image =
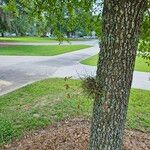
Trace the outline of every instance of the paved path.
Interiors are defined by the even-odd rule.
[[[40,42],[42,43],[32,42],[26,42],[28,43],[24,42],[0,42],[0,46],[3,45],[57,45],[60,43],[58,42],[52,42],[46,43],[42,42],[44,43]],[[98,40],[93,39],[93,40],[74,41],[66,42],[61,43],[61,45],[71,45],[69,44],[75,45],[84,44],[89,45],[93,45],[98,44]]]
[[[92,55],[97,54],[99,50],[98,46],[94,46],[94,47],[89,48],[78,51],[68,53],[56,56],[48,56],[44,57],[36,56],[0,56],[0,95],[1,95],[14,90],[25,85],[33,82],[39,80],[51,77],[61,77],[72,76],[75,78],[77,78],[89,75],[95,75],[96,67],[89,66],[80,64],[79,62],[83,59],[90,57]],[[132,87],[141,89],[145,89],[150,90],[150,73],[148,73],[136,72],[135,70],[134,75],[133,83]]]

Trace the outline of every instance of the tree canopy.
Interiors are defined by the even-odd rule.
[[[44,1],[38,0],[39,1],[31,0],[33,1],[25,0],[18,1],[16,0],[12,0],[10,1],[4,1],[3,4],[9,8],[9,13],[10,11],[14,15],[10,23],[11,25],[12,23],[12,31],[20,32],[25,32],[30,25],[32,20],[32,23],[36,24],[36,28],[38,28],[38,33],[42,32],[43,31],[47,31],[48,28],[51,28],[53,32],[58,38],[62,38],[64,35],[64,33],[74,32],[78,31],[79,32],[84,32],[88,33],[92,31],[96,31],[99,36],[100,34],[100,16],[97,12],[97,8],[95,2],[96,1],[75,1],[67,1],[49,0]]]

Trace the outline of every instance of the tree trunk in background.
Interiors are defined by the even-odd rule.
[[[70,32],[68,32],[66,34],[68,39],[69,37],[70,39]]]
[[[2,31],[1,36],[4,37],[4,33]]]
[[[102,35],[101,44],[101,50],[99,56],[100,60],[99,58],[96,80],[99,86],[99,89],[97,89],[99,93],[96,97],[94,103],[91,130],[89,150],[121,150],[123,133],[126,117],[129,97],[133,74],[136,55],[137,48],[138,44],[139,32],[143,17],[144,12],[147,4],[146,0],[104,0],[103,17],[102,15],[103,23]]]

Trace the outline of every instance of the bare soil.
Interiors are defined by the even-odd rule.
[[[6,47],[10,45],[0,43],[0,47]]]
[[[60,122],[54,125],[50,126],[45,129],[39,130],[35,132],[25,135],[22,139],[14,141],[13,143],[9,145],[5,145],[4,149],[11,150],[87,150],[89,138],[89,134],[90,122],[91,121],[79,118],[75,118],[77,119],[68,120]],[[123,146],[123,150],[150,150],[150,133],[144,133],[139,131],[135,131],[125,130]]]

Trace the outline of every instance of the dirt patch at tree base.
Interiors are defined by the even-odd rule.
[[[48,128],[34,132],[25,136],[21,139],[17,141],[14,141],[11,145],[7,145],[6,144],[5,149],[14,150],[87,150],[89,138],[89,135],[90,121],[88,120],[77,118],[79,119],[75,119],[64,121],[48,127]],[[144,133],[139,131],[135,131],[125,130],[123,146],[123,150],[150,150],[150,134],[148,133]]]

